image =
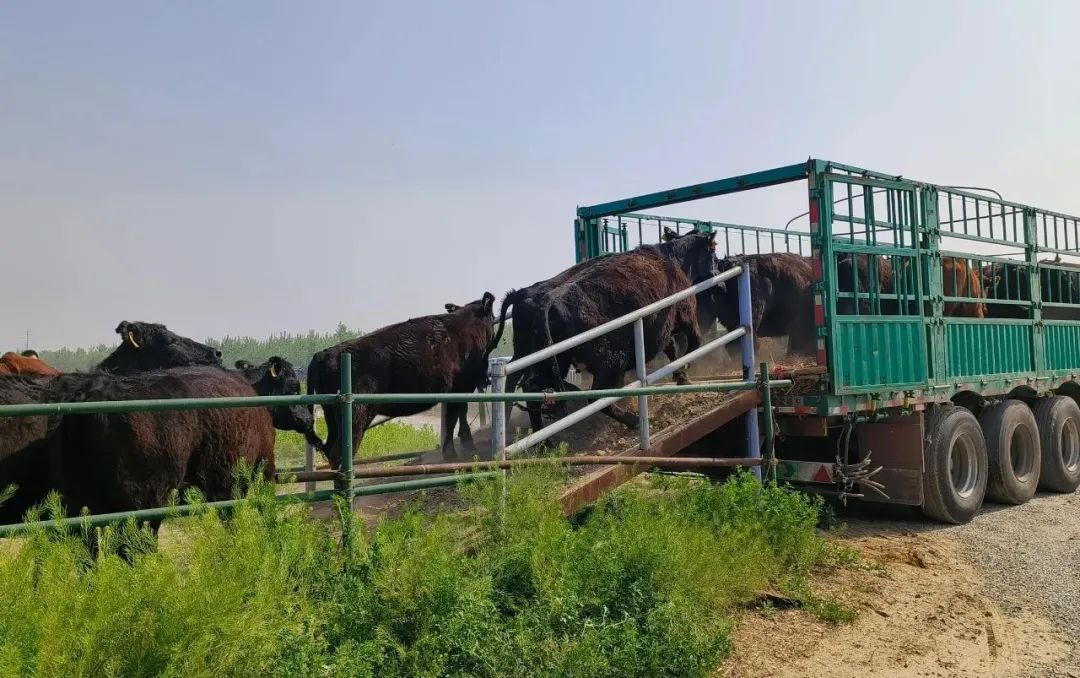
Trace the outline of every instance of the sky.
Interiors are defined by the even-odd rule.
[[[1071,214],[1080,214],[1080,52],[1073,46],[1080,5],[1068,1],[1020,2],[670,2],[314,2],[58,3],[0,3],[0,287],[4,292],[0,350],[22,348],[28,329],[35,349],[114,342],[119,320],[153,320],[194,338],[332,329],[340,322],[368,330],[527,284],[549,277],[574,262],[572,224],[576,207],[802,161],[812,156],[938,183],[991,186],[1010,199]],[[778,227],[806,208],[802,187],[749,193],[666,209],[669,214]]]

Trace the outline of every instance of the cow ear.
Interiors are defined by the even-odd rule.
[[[251,367],[251,364],[245,360],[241,359],[236,361],[235,361],[234,365],[236,369],[241,370],[247,369]]]
[[[461,307],[453,303],[445,303],[444,307],[447,313],[453,313]]]
[[[664,226],[662,238],[664,242],[670,241],[677,238],[678,234],[668,226]]]
[[[485,291],[482,300],[483,310],[485,314],[490,313],[493,307],[495,299],[494,295],[492,293]]]
[[[273,379],[279,379],[283,371],[283,359],[275,356],[270,358],[268,362],[268,372]]]
[[[712,252],[716,250],[716,231],[712,231],[707,234],[708,236],[709,248]]]
[[[991,284],[994,288],[995,287],[999,284],[1001,277],[1000,275],[995,275],[992,277]]]

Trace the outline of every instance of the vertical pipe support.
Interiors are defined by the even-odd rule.
[[[353,414],[354,402],[352,380],[352,357],[350,353],[346,352],[340,355],[340,376],[339,399],[342,405],[341,409],[340,436],[340,453],[339,476],[337,483],[337,489],[346,501],[347,510],[351,511],[352,502],[353,474]]]
[[[506,449],[507,403],[494,401],[491,410],[491,427],[490,431],[491,443],[491,458],[501,460],[506,459]],[[500,394],[505,392],[506,378],[506,366],[509,361],[508,357],[494,357],[489,359],[489,368],[490,390],[492,394]]]
[[[769,367],[767,362],[761,362],[760,367],[760,382],[762,390],[764,425],[764,431],[765,477],[776,481],[775,437],[774,428],[774,418],[771,392]]]
[[[744,265],[742,272],[739,278],[739,308],[740,314],[739,321],[745,332],[742,338],[743,377],[745,381],[755,381],[755,364],[752,303],[751,296],[751,283],[749,267]],[[745,414],[747,458],[760,458],[760,441],[757,409],[753,409]],[[760,479],[761,475],[760,467],[753,467],[754,474]]]
[[[634,332],[635,362],[636,377],[642,387],[648,385],[644,339],[644,330],[643,319],[639,318],[633,324]],[[650,443],[648,400],[647,395],[639,395],[638,400],[638,409],[640,442],[639,446],[641,450],[648,450]]]

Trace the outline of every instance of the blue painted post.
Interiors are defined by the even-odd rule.
[[[739,279],[739,295],[740,323],[746,332],[742,338],[743,380],[750,382],[755,381],[755,370],[754,339],[752,323],[753,319],[751,297],[750,273],[748,267],[744,267]],[[756,408],[746,413],[746,432],[747,458],[760,458],[760,442],[758,420],[758,412]],[[754,467],[753,472],[760,480],[761,476],[760,467]]]

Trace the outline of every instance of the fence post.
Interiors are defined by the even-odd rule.
[[[760,379],[763,390],[764,440],[765,472],[763,477],[770,478],[775,482],[776,476],[774,426],[769,367],[767,362],[761,362],[760,367]]]
[[[491,459],[496,460],[505,459],[507,415],[506,403],[493,401],[491,412]],[[509,361],[508,357],[492,357],[489,361],[490,392],[499,394],[504,393],[506,381],[506,366]]]
[[[739,321],[745,332],[742,338],[743,377],[745,381],[755,381],[755,366],[753,320],[751,297],[750,272],[748,266],[744,263],[742,272],[739,278],[739,287],[738,291],[740,316]],[[758,412],[756,407],[745,414],[747,458],[760,458],[760,442],[758,422]],[[761,467],[754,467],[753,472],[760,480],[761,476]]]
[[[345,512],[343,524],[343,539],[346,547],[350,547],[352,526],[353,474],[353,414],[354,402],[351,371],[352,357],[350,353],[345,352],[340,355],[340,376],[339,399],[341,403],[340,444],[340,454],[339,475],[336,488],[345,500]]]
[[[644,344],[644,334],[643,319],[639,318],[634,323],[635,364],[636,376],[641,386],[647,386],[646,358]],[[638,399],[640,450],[649,450],[650,441],[648,399],[647,395],[639,395]]]

